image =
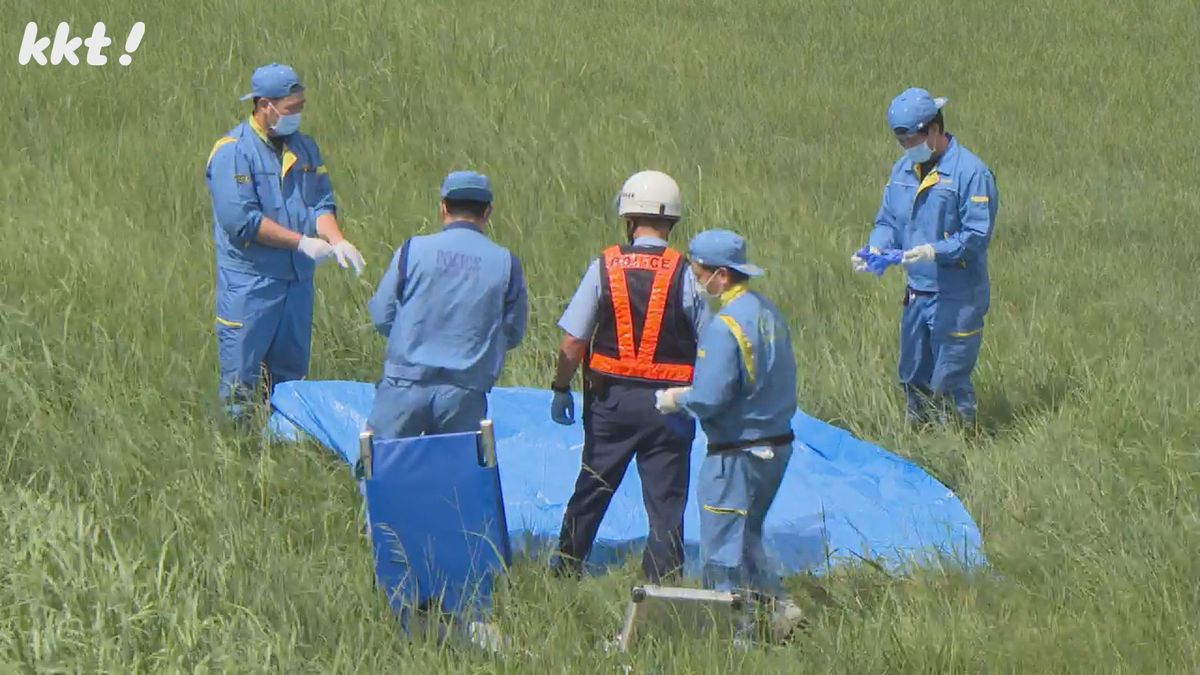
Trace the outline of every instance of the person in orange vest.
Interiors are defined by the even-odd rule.
[[[575,414],[570,385],[577,368],[583,363],[583,416],[584,441],[580,472],[564,516],[553,568],[558,574],[578,575],[591,550],[599,526],[631,460],[636,456],[650,528],[641,566],[651,584],[679,572],[683,563],[683,517],[689,488],[690,454],[695,435],[695,422],[684,413],[663,416],[655,408],[655,390],[690,385],[697,352],[697,338],[709,317],[707,302],[692,271],[682,254],[668,246],[667,238],[683,213],[680,189],[671,177],[659,171],[642,171],[630,177],[623,186],[616,207],[625,224],[628,244],[610,247],[590,265],[558,325],[564,332],[553,382],[552,420],[560,424],[573,425]]]

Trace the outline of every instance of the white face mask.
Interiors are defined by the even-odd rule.
[[[904,150],[905,155],[916,164],[924,163],[930,159],[933,154],[932,148],[928,145],[928,141],[923,141],[917,145]]]
[[[710,291],[709,287],[711,283],[716,277],[716,272],[710,275],[706,281],[704,281],[700,290],[702,294],[710,304],[718,302],[721,294],[719,293],[714,293]]]
[[[301,120],[301,113],[297,113],[286,115],[280,113],[272,104],[272,109],[274,109],[279,116],[278,120],[270,129],[278,135],[285,136],[294,133],[299,129]]]

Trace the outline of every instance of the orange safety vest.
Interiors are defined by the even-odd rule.
[[[659,247],[612,246],[603,253],[602,306],[593,340],[589,367],[592,371],[619,378],[671,384],[690,384],[693,376],[697,337],[692,323],[682,309],[682,276],[685,269],[680,253],[672,249]],[[611,312],[603,311],[606,303]]]

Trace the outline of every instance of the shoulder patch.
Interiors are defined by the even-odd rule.
[[[245,174],[235,174],[234,178],[237,183],[242,184],[246,184],[250,182],[250,176]]]
[[[989,196],[984,195],[971,196],[971,201],[975,203],[989,203]]]

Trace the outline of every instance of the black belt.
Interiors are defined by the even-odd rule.
[[[927,291],[917,290],[907,286],[907,293],[912,295],[923,296],[933,296],[938,293],[935,291]]]
[[[707,454],[716,454],[733,451],[762,446],[768,446],[772,447],[792,443],[795,439],[794,431],[787,433],[789,434],[746,441],[740,441],[725,443],[711,443],[707,445]]]

